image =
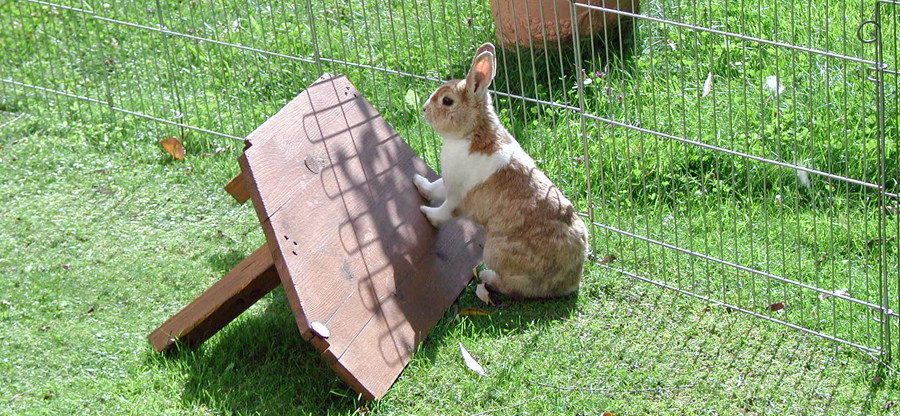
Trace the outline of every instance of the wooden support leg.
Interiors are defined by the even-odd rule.
[[[159,352],[169,349],[178,339],[192,349],[210,337],[261,298],[281,283],[267,245],[265,244],[256,250],[193,301],[151,333],[148,338],[154,349]]]
[[[241,172],[232,178],[224,188],[239,204],[243,204],[250,198],[250,194],[245,182],[243,173]]]

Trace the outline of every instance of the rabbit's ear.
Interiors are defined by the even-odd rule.
[[[489,42],[485,42],[487,43],[482,44],[476,51],[474,55],[476,57],[483,52],[487,51],[492,53],[496,55],[495,50],[495,48],[493,44]]]
[[[479,48],[473,60],[472,65],[466,78],[466,89],[478,97],[484,97],[495,75],[494,47],[490,43],[486,43]]]

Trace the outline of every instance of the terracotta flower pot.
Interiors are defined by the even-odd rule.
[[[500,45],[506,47],[520,46],[540,49],[544,48],[544,40],[555,43],[559,39],[566,41],[572,37],[572,22],[569,2],[562,0],[490,0],[491,11],[494,22],[497,40]],[[585,36],[591,33],[615,28],[622,22],[630,20],[628,16],[576,7],[576,26],[580,36]],[[587,4],[634,13],[639,13],[639,0],[576,0],[576,3]]]

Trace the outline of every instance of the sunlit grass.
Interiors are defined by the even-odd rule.
[[[343,63],[361,64],[439,80],[463,76],[476,45],[493,39],[487,1],[315,1],[311,3],[215,3],[198,0],[155,3],[122,2],[69,4],[107,18],[156,27],[160,20],[176,36],[94,19],[86,14],[17,0],[0,4],[0,77],[98,100],[90,103],[0,83],[0,391],[0,414],[351,414],[361,405],[298,336],[281,291],[268,296],[201,348],[168,356],[151,353],[144,336],[263,241],[252,209],[237,206],[219,189],[236,171],[241,142],[108,111],[107,105],[242,138],[320,74],[312,60],[318,48],[323,71],[344,73],[430,165],[437,168],[439,141],[421,119],[419,104],[439,83]],[[606,266],[871,348],[879,347],[880,317],[872,308],[777,280],[785,279],[878,304],[882,243],[890,264],[897,265],[897,208],[885,212],[888,241],[879,241],[880,208],[875,190],[751,159],[762,158],[875,184],[880,182],[874,88],[863,65],[842,59],[651,22],[639,22],[619,39],[583,39],[579,63],[569,46],[540,51],[500,50],[495,103],[502,120],[582,212],[593,211],[593,234],[592,247],[599,259],[611,254],[618,259]],[[486,317],[456,317],[452,310],[477,305],[470,287],[439,324],[385,400],[364,407],[378,414],[465,414],[506,408],[493,414],[707,414],[892,413],[898,396],[895,378],[879,370],[868,355],[704,302],[639,282],[608,268],[590,265],[580,294],[567,300],[506,305]],[[682,2],[660,0],[641,5],[644,15],[871,60],[874,49],[855,38],[856,23],[870,17],[871,7],[822,1]],[[885,159],[887,191],[898,191],[897,80],[886,82]],[[174,134],[185,141],[188,163],[169,161],[155,141]],[[896,62],[896,10],[884,8],[885,62]],[[460,364],[459,341],[489,370],[487,378],[476,378]],[[897,310],[897,267],[886,268],[891,308]],[[773,75],[785,91],[775,95],[762,86]],[[700,91],[711,72],[713,84],[707,97]],[[709,150],[677,139],[707,144],[725,151]],[[587,117],[573,111],[584,100]],[[310,14],[318,37],[312,44]],[[541,101],[506,98],[505,93]]]

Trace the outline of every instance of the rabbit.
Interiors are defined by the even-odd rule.
[[[420,209],[434,227],[439,227],[456,216],[465,216],[484,228],[485,238],[483,257],[486,268],[477,277],[493,290],[515,299],[542,298],[565,296],[576,291],[580,283],[584,262],[588,255],[588,230],[571,203],[536,165],[534,161],[500,122],[493,108],[488,90],[495,74],[495,49],[491,43],[486,43],[477,49],[466,79],[448,81],[431,94],[423,106],[424,118],[442,139],[440,162],[443,176],[432,183],[420,175],[414,175],[413,181],[420,194],[432,203],[441,203],[436,207],[421,205]]]

